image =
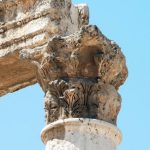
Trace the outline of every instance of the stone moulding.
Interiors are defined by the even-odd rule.
[[[33,84],[37,83],[36,77],[35,68],[32,64],[27,61],[22,60],[19,55],[21,50],[25,49],[29,49],[32,51],[36,52],[38,48],[42,51],[42,48],[46,46],[48,42],[49,38],[55,35],[68,35],[77,31],[78,31],[81,26],[88,23],[88,9],[87,5],[77,5],[75,6],[71,4],[71,1],[65,0],[59,4],[60,1],[50,0],[51,1],[43,0],[22,0],[8,1],[10,0],[2,1],[0,3],[0,71],[1,69],[0,76],[0,96],[4,95],[10,92],[13,92],[20,89]]]
[[[70,143],[72,143],[78,148],[83,146],[81,145],[89,145],[89,143],[95,147],[97,146],[95,145],[100,146],[97,148],[100,148],[102,144],[106,146],[106,150],[108,145],[110,146],[112,141],[112,145],[116,146],[119,144],[120,144],[122,137],[121,131],[115,126],[109,123],[102,121],[93,119],[75,118],[68,118],[70,119],[59,120],[48,125],[42,130],[41,134],[41,138],[44,144],[49,144],[49,142],[52,142],[56,140],[57,139],[58,140],[56,145],[59,145],[59,141],[61,144],[61,141],[66,141]],[[74,139],[78,137],[80,137],[80,140]],[[88,143],[82,143],[82,140]],[[108,139],[108,143],[104,143],[107,141]],[[105,142],[103,143],[99,142],[101,141]],[[105,139],[104,141],[102,140]]]

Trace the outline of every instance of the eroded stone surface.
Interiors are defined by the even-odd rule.
[[[118,87],[123,84],[127,76],[127,70],[124,56],[121,51],[118,45],[112,41],[106,38],[99,30],[96,26],[86,25],[81,28],[80,31],[74,33],[68,36],[55,36],[49,39],[46,47],[41,50],[41,55],[37,56],[38,55],[29,49],[25,49],[20,52],[21,57],[30,61],[36,66],[37,76],[37,80],[46,94],[45,101],[46,120],[47,124],[61,118],[71,118],[69,117],[78,118],[92,118],[97,119],[104,120],[111,123],[116,124],[117,116],[121,106],[121,99],[117,91]]]
[[[107,122],[109,122],[113,124],[116,124],[116,119],[121,106],[121,98],[120,96],[112,85],[106,84],[105,84],[99,80],[83,79],[85,78],[81,79],[71,79],[68,81],[62,80],[58,80],[52,81],[49,83],[48,90],[45,97],[46,124],[47,123],[48,124],[55,121],[60,119],[71,118],[89,118],[103,120]]]
[[[0,75],[0,79],[3,79],[0,85],[0,94],[2,95],[19,89],[25,86],[38,82],[41,86],[46,95],[45,100],[46,122],[49,123],[62,118],[78,117],[100,119],[115,124],[121,104],[121,99],[117,91],[119,86],[123,84],[127,76],[127,70],[124,56],[121,51],[120,47],[114,42],[106,38],[96,26],[92,25],[84,25],[88,23],[88,9],[86,5],[73,6],[69,0],[51,0],[49,1],[45,0],[41,1],[37,0],[23,1],[2,1],[1,9],[3,13],[3,18],[1,21],[0,62],[0,67],[1,71]],[[12,15],[13,16],[9,17],[7,10],[11,11]]]
[[[30,60],[37,66],[38,70],[38,75],[41,81],[39,81],[45,92],[47,88],[42,86],[44,84],[46,87],[50,80],[61,78],[69,78],[78,77],[93,78],[93,77],[101,79],[103,82],[111,84],[117,89],[121,85],[123,84],[127,76],[127,69],[124,55],[122,53],[120,48],[115,42],[111,41],[104,36],[96,26],[89,25],[81,27],[80,31],[74,33],[69,36],[55,36],[48,41],[47,45],[41,52],[41,59],[37,59],[37,55],[35,51],[35,55],[31,49],[26,49],[20,52],[23,58]]]
[[[46,147],[45,149],[48,150],[79,150],[79,148],[75,147],[74,144],[71,143],[67,141],[63,140],[53,139],[55,140],[49,141],[47,142]]]
[[[26,62],[19,57],[19,52],[23,49],[29,49],[37,54],[41,53],[37,47],[40,47],[42,50],[47,44],[49,37],[56,35],[68,35],[77,31],[78,31],[81,26],[88,23],[88,9],[86,5],[73,6],[69,0],[16,0],[12,1],[6,0],[2,0],[0,3],[0,71],[1,69],[0,76],[0,82],[1,80],[0,89],[0,95],[3,95],[9,92],[12,92],[16,90],[32,84],[36,83],[35,70],[31,63]],[[18,64],[20,65],[18,69]]]
[[[119,46],[114,42],[105,37],[97,27],[93,25],[88,25],[89,14],[87,5],[72,5],[70,0],[1,0],[0,3],[0,85],[0,95],[15,91],[32,84],[38,82],[45,93],[45,103],[46,123],[48,126],[42,131],[42,139],[46,145],[46,150],[53,149],[64,149],[73,150],[77,149],[84,150],[98,149],[105,150],[115,150],[120,141],[120,132],[112,124],[116,124],[117,116],[121,106],[121,98],[117,90],[124,82],[128,74],[124,55],[123,55]],[[105,123],[100,121],[104,119]]]

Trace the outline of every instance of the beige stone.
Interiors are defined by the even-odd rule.
[[[20,55],[22,59],[27,60],[36,67],[37,80],[40,85],[45,93],[45,103],[46,123],[48,124],[59,119],[64,118],[90,118],[104,120],[111,123],[116,124],[117,116],[120,110],[121,104],[121,98],[117,91],[120,85],[122,85],[126,79],[127,75],[127,69],[124,56],[121,51],[118,45],[105,37],[96,26],[90,25],[85,25],[80,28],[80,30],[68,36],[54,36],[48,40],[46,46],[41,49],[39,55],[37,55],[37,51],[30,49],[24,49],[20,51]]]
[[[118,129],[114,126],[108,123],[101,121],[92,119],[74,118],[75,119],[71,118],[70,119],[60,120],[52,123],[48,125],[43,129],[41,133],[41,137],[46,146],[45,150],[116,150],[117,146],[121,141],[121,137],[122,137],[120,130]]]
[[[0,3],[0,85],[0,96],[20,89],[24,87],[38,82],[45,93],[44,104],[46,122],[46,126],[41,133],[41,137],[46,146],[46,150],[116,150],[117,146],[121,141],[121,134],[117,127],[117,117],[121,107],[121,97],[118,92],[119,87],[125,82],[128,74],[125,58],[119,46],[113,41],[104,36],[97,26],[88,24],[89,14],[87,5],[83,4],[75,6],[68,0],[16,0],[12,1],[8,0],[2,0]]]
[[[78,31],[81,26],[88,23],[88,9],[86,5],[73,6],[69,0],[65,0],[61,2],[53,0],[18,0],[12,1],[7,0],[3,1],[0,1],[0,71],[0,95],[3,95],[9,92],[15,91],[29,85],[36,83],[35,69],[32,64],[27,61],[22,60],[19,56],[19,52],[23,49],[32,49],[32,51],[39,53],[36,47],[43,47],[53,35],[68,35],[77,31]]]

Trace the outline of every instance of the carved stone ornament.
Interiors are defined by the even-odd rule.
[[[37,60],[34,54],[29,54],[30,50],[23,50],[22,53],[26,59],[29,59],[37,68],[37,79],[46,94],[45,98],[45,102],[46,122],[48,124],[59,119],[66,118],[92,118],[97,119],[104,120],[111,123],[116,124],[117,115],[120,109],[121,105],[121,98],[117,91],[119,87],[125,80],[127,76],[127,70],[124,57],[120,49],[117,44],[109,40],[100,32],[96,26],[87,25],[82,27],[79,31],[69,36],[57,36],[50,38],[46,48],[44,48],[41,54]]]
[[[1,69],[0,76],[0,96],[4,95],[10,92],[13,92],[27,86],[37,83],[35,71],[35,68],[28,60],[24,59],[24,54],[19,57],[20,51],[24,50],[28,51],[28,55],[34,55],[34,57],[38,59],[41,55],[42,51],[46,48],[50,38],[57,35],[63,36],[67,36],[78,31],[84,25],[88,24],[88,6],[85,4],[77,5],[73,5],[70,0],[0,0],[0,71]]]
[[[121,106],[121,98],[120,96],[112,85],[106,84],[103,83],[95,79],[71,79],[68,81],[64,80],[60,79],[62,80],[57,80],[49,82],[48,90],[45,97],[45,105],[46,119],[46,123],[48,124],[59,119],[72,118],[90,118],[104,120],[111,123],[116,124],[116,118]]]
[[[87,4],[73,5],[71,0],[0,0],[0,82],[0,96],[20,89],[38,82],[45,93],[44,103],[46,127],[42,132],[42,138],[46,146],[46,150],[67,149],[72,150],[72,146],[77,147],[82,150],[84,149],[89,150],[93,149],[110,150],[115,150],[118,143],[116,141],[121,135],[116,128],[117,118],[121,105],[121,97],[118,92],[119,87],[123,84],[127,77],[128,73],[126,65],[126,61],[121,49],[115,42],[110,40],[104,36],[97,26],[93,25],[89,25],[89,10]],[[81,137],[77,141],[76,137]],[[79,133],[75,132],[79,129]],[[70,147],[67,146],[69,143]]]

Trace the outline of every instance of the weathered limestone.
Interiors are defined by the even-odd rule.
[[[30,52],[36,52],[36,55],[40,55],[41,51],[47,44],[49,38],[55,35],[68,35],[77,31],[78,31],[81,26],[88,23],[88,9],[86,5],[73,6],[69,0],[62,0],[64,1],[58,0],[59,1],[53,0],[15,0],[17,1],[2,0],[0,3],[0,68],[1,72],[0,73],[0,95],[3,95],[9,92],[13,92],[14,91],[22,88],[29,85],[36,83],[35,69],[34,66],[26,61],[20,60],[19,56],[19,52],[23,49],[30,49]]]
[[[108,40],[99,30],[96,26],[85,25],[78,31],[68,36],[55,36],[49,39],[46,47],[41,52],[41,59],[35,59],[35,53],[29,49],[25,49],[20,52],[21,57],[26,60],[31,61],[36,67],[37,80],[45,93],[45,99],[46,127],[42,133],[43,140],[46,145],[46,150],[64,149],[69,150],[69,149],[90,150],[92,146],[95,149],[101,148],[101,150],[115,150],[119,143],[113,141],[116,137],[113,135],[120,136],[116,127],[112,126],[108,129],[109,123],[116,125],[117,116],[121,106],[121,98],[117,91],[119,86],[123,84],[127,76],[127,70],[124,57],[118,45],[112,41]],[[90,118],[91,126],[92,127],[88,128],[88,121],[83,119],[83,125],[78,118]],[[63,124],[64,129],[59,125],[59,121],[63,123],[69,121],[73,121],[68,128],[68,123]],[[93,129],[101,131],[96,137]],[[100,119],[108,123],[101,126]],[[108,137],[111,130],[115,130],[110,138]],[[69,130],[73,133],[72,139]],[[81,133],[76,130],[81,128]],[[99,144],[92,143],[93,140]],[[95,124],[93,119],[97,119]],[[60,129],[60,133],[56,131]],[[105,134],[100,133],[105,131]],[[80,143],[86,140],[87,142]],[[76,124],[74,124],[74,117]],[[91,129],[94,132],[90,132]]]
[[[41,135],[41,137],[43,141],[46,145],[46,149],[44,150],[116,150],[117,145],[120,144],[121,140],[121,133],[115,126],[105,122],[97,120],[92,119],[74,118],[70,118],[72,119],[59,120],[55,122],[50,124],[43,129]]]
[[[56,120],[70,117],[79,118],[77,117],[100,119],[115,124],[116,122],[117,115],[120,109],[121,103],[121,99],[117,91],[118,87],[123,83],[126,78],[127,74],[127,70],[124,57],[120,50],[120,48],[113,42],[104,37],[96,26],[87,25],[82,27],[79,31],[69,36],[65,37],[56,36],[50,39],[42,53],[41,59],[36,60],[34,57],[34,53],[30,54],[30,50],[22,50],[21,53],[24,59],[27,59],[37,66],[37,79],[43,90],[46,94],[45,99],[45,104],[46,116],[47,124]]]
[[[121,132],[116,128],[117,116],[120,110],[121,104],[121,97],[118,92],[118,88],[123,84],[126,79],[128,73],[124,56],[121,51],[120,47],[114,42],[105,37],[95,25],[88,25],[88,7],[84,5],[73,6],[70,0],[21,0],[11,1],[7,0],[1,2],[0,9],[1,22],[0,31],[0,81],[0,95],[5,94],[38,82],[42,88],[45,94],[45,106],[46,126],[43,130],[41,136],[43,141],[46,145],[46,150],[59,150],[63,149],[70,150],[115,150],[121,139]]]

